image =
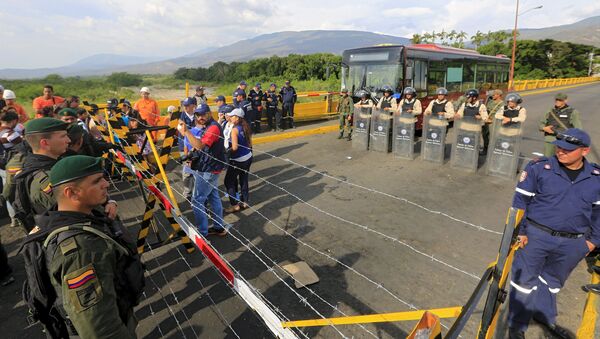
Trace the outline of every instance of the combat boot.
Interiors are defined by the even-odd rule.
[[[352,134],[350,133],[347,138],[348,141],[351,141],[352,139]]]
[[[509,334],[508,338],[511,339],[525,339],[525,337],[524,332],[518,329],[513,328],[509,328]]]
[[[342,139],[343,137],[344,132],[342,131],[341,131],[338,137],[338,139]]]

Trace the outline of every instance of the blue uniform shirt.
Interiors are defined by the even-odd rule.
[[[525,210],[525,217],[556,231],[585,234],[587,239],[597,247],[600,246],[600,166],[591,163],[584,159],[584,168],[573,183],[560,166],[557,158],[554,156],[549,158],[544,157],[530,162],[520,176],[513,202],[513,207]],[[527,234],[527,225],[528,221],[524,218],[521,224],[520,234]]]

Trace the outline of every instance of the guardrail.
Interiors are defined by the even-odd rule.
[[[600,81],[600,77],[580,77],[578,78],[568,78],[552,79],[530,80],[520,80],[514,81],[514,87],[515,91],[521,91],[555,87],[569,85],[585,83]]]

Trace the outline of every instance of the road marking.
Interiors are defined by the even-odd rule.
[[[592,84],[596,84],[599,82],[590,82],[586,83],[572,85],[564,86],[538,90],[534,90],[522,93],[521,96],[525,96],[532,95],[547,93],[556,91],[560,91],[560,90],[573,88]]]

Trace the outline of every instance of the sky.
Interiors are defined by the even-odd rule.
[[[174,57],[192,53],[198,50],[226,45],[262,34],[280,31],[326,29],[359,30],[408,37],[415,33],[446,30],[466,31],[470,35],[478,30],[485,31],[513,28],[516,0],[450,0],[392,1],[370,0],[366,1],[338,0],[273,1],[263,0],[95,0],[91,1],[69,0],[40,1],[36,0],[3,0],[0,9],[0,37],[3,46],[0,55],[0,68],[40,68],[64,66],[94,54],[105,53],[154,57]],[[572,23],[593,16],[600,15],[600,0],[521,0],[519,22],[520,28],[538,28]],[[526,11],[542,4],[542,9]]]

